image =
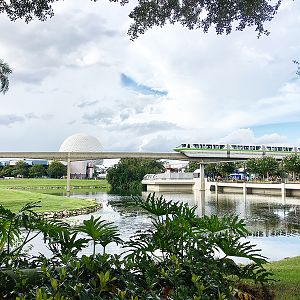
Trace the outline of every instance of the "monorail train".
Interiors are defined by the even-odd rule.
[[[183,143],[173,149],[174,150],[179,152],[183,150],[226,150],[251,151],[266,151],[287,152],[300,152],[300,147],[282,146],[275,146],[257,145],[253,145],[231,144],[206,144],[200,143],[202,144],[194,143]]]
[[[217,153],[221,156],[223,156],[222,153],[226,153],[231,156],[238,153],[240,154],[244,153],[245,155],[246,153],[254,155],[270,155],[275,154],[273,155],[279,154],[278,155],[282,154],[284,156],[291,153],[300,152],[300,147],[288,146],[279,146],[257,145],[230,144],[223,144],[201,143],[183,143],[173,149],[173,150],[178,152],[182,152],[188,156],[195,156],[197,152],[207,152],[208,149],[210,153]]]

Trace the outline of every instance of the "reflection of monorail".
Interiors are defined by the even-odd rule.
[[[216,157],[239,158],[243,158],[260,157],[266,155],[274,155],[280,159],[288,154],[297,152],[300,153],[300,147],[280,146],[254,145],[230,144],[215,144],[183,143],[172,150],[183,153],[189,157],[197,157],[201,156],[210,157]]]

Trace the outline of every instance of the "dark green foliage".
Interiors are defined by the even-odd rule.
[[[58,161],[55,161],[51,162],[47,170],[48,175],[52,178],[60,178],[64,176],[66,176],[67,172],[67,167],[65,165]]]
[[[6,165],[8,166],[1,166],[0,169],[0,177],[15,177],[20,176],[25,177],[40,178],[46,175],[47,173],[47,166],[39,165],[35,165],[31,166],[26,163],[26,162],[22,161],[18,161],[15,166]],[[64,175],[60,175],[66,173],[64,165],[62,168],[63,172],[59,172],[58,175],[60,177]]]
[[[5,166],[0,169],[0,177],[9,177],[13,176],[12,174],[14,170],[14,167],[9,165]]]
[[[79,257],[78,253],[86,246],[88,241],[105,246],[112,242],[121,242],[116,227],[100,218],[91,218],[75,228],[61,221],[47,221],[34,214],[32,210],[37,204],[29,204],[16,214],[0,207],[0,219],[2,254],[0,264],[0,298],[11,299],[47,300],[86,299],[146,300],[155,299],[194,300],[231,299],[234,294],[248,295],[239,283],[246,279],[256,283],[264,283],[270,281],[270,273],[265,270],[262,264],[267,261],[248,243],[240,240],[248,234],[243,221],[232,215],[221,218],[215,216],[199,218],[195,214],[196,207],[189,208],[187,204],[165,201],[163,197],[157,198],[152,194],[145,200],[135,196],[128,204],[139,206],[150,214],[152,219],[152,228],[144,232],[139,232],[129,241],[124,243],[125,252],[123,255],[95,254],[95,245],[93,255]],[[47,258],[42,255],[35,257],[28,256],[23,250],[25,241],[29,241],[27,234],[28,230],[43,235],[53,255]],[[240,265],[234,262],[233,257],[241,257],[249,259],[252,263],[245,265]],[[85,238],[77,237],[78,233],[85,233]],[[27,237],[25,240],[21,239],[21,233]]]
[[[1,93],[5,94],[8,90],[9,84],[9,80],[8,76],[12,73],[12,71],[8,64],[7,64],[0,59],[0,93]],[[0,1],[0,14],[1,12],[1,2],[3,2],[4,1]]]
[[[135,194],[141,192],[141,182],[143,178],[146,174],[154,174],[159,173],[163,171],[163,163],[159,161],[148,159],[129,158],[131,159],[121,159],[118,164],[108,169],[107,174],[107,180],[111,186],[111,187],[114,192],[126,194]]]
[[[295,175],[298,174],[296,175],[300,174],[300,156],[297,154],[293,154],[288,156],[283,159],[283,163],[285,171],[286,171],[293,174],[293,179],[295,179]]]
[[[239,166],[237,163],[233,162],[222,162],[218,163],[212,163],[205,166],[205,173],[211,176],[219,176],[226,177],[228,176],[236,170]]]
[[[133,21],[128,32],[129,36],[134,39],[147,30],[155,26],[163,26],[168,23],[172,24],[179,23],[183,26],[189,29],[202,29],[205,33],[213,26],[218,34],[231,33],[233,29],[242,31],[247,27],[254,27],[258,34],[268,34],[264,27],[264,22],[272,20],[281,2],[280,0],[266,1],[268,0],[258,0],[254,1],[244,0],[225,0],[221,1],[201,0],[185,0],[181,1],[175,0],[158,1],[150,0],[145,0],[134,3],[134,7],[129,16]],[[49,17],[53,16],[52,4],[57,0],[35,0],[25,1],[17,0],[8,2],[2,0],[0,3],[0,13],[6,13],[11,20],[22,19],[28,22],[35,18],[44,21]],[[128,0],[109,0],[112,2],[119,2],[122,6],[130,1]]]
[[[28,176],[34,178],[40,178],[46,175],[46,170],[45,166],[41,165],[34,165],[30,167],[29,170]]]
[[[35,237],[41,232],[37,229],[42,225],[43,221],[33,210],[33,208],[37,207],[39,203],[28,203],[21,209],[16,213],[10,212],[12,211],[5,209],[1,204],[0,209],[0,270],[9,264],[13,264],[14,268],[15,267],[23,263],[22,261],[24,258],[23,254],[21,254],[25,245],[26,245]],[[26,234],[22,236],[22,229],[26,229]]]
[[[297,66],[297,71],[296,73],[299,77],[300,75],[300,65],[299,61],[295,60],[293,61]]]
[[[247,172],[251,173],[256,174],[263,177],[263,178],[267,177],[271,175],[276,175],[280,173],[279,164],[274,157],[266,156],[265,157],[247,160],[246,164],[247,170]]]
[[[232,173],[237,169],[236,163],[232,162],[221,162],[216,165],[217,174],[223,177],[227,177],[228,176]]]
[[[189,172],[191,173],[195,171],[195,170],[199,168],[199,163],[193,161],[189,161],[188,166],[185,168],[185,172]]]
[[[27,177],[29,173],[29,166],[26,162],[22,161],[19,161],[15,164],[14,169],[12,172],[12,175],[16,177],[19,176],[23,177]]]
[[[168,290],[168,296],[174,299],[192,299],[196,297],[203,299],[219,299],[220,294],[229,299],[235,280],[250,279],[260,282],[265,282],[269,274],[261,265],[267,261],[247,242],[240,242],[241,238],[247,235],[244,222],[235,216],[228,216],[221,218],[215,216],[199,218],[195,214],[195,208],[189,208],[186,204],[169,202],[164,201],[162,197],[157,200],[154,195],[149,195],[146,201],[139,198],[135,198],[137,204],[153,214],[153,229],[137,234],[135,238],[129,242],[130,250],[127,257],[132,263],[132,267],[137,272],[142,273],[141,280],[156,295]],[[248,258],[253,264],[242,266],[235,263],[231,257],[241,257]]]
[[[242,0],[238,1],[234,0],[212,1],[204,0],[162,1],[147,0],[145,1],[139,1],[138,4],[129,15],[134,20],[129,29],[129,34],[132,39],[136,38],[147,30],[155,26],[163,26],[168,23],[172,24],[179,23],[189,29],[197,29],[201,28],[204,32],[208,32],[211,27],[215,28],[217,34],[230,34],[233,29],[242,31],[249,26],[254,26],[259,35],[269,33],[264,28],[264,22],[272,20],[280,5],[281,1],[274,1],[260,0],[254,1]]]
[[[107,222],[105,220],[101,220],[101,217],[95,218],[93,216],[88,220],[84,220],[82,225],[78,226],[76,229],[76,231],[84,233],[88,236],[87,240],[92,241],[93,241],[93,256],[95,256],[96,246],[96,244],[100,244],[103,248],[103,253],[105,253],[105,249],[108,244],[112,242],[120,243],[123,241],[119,238],[119,234],[116,226],[113,225],[113,223]]]

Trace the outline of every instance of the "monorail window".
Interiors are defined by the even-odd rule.
[[[186,148],[186,144],[181,144],[182,149],[183,148]]]
[[[277,147],[277,151],[282,151],[283,149],[283,147]]]
[[[220,145],[220,149],[224,149],[225,147],[225,145]]]
[[[199,144],[193,144],[194,148],[199,148]]]
[[[187,144],[187,148],[190,148],[190,144]]]
[[[271,148],[273,147],[267,146],[266,149],[270,151],[273,150]]]
[[[289,149],[287,151],[291,152],[292,151],[292,147],[288,147],[287,149]]]
[[[212,149],[212,145],[208,144],[206,145],[207,147],[207,149]]]
[[[249,146],[244,146],[244,150],[249,150]]]

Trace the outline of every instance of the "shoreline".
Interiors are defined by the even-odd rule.
[[[103,207],[101,203],[96,203],[95,205],[83,208],[72,209],[68,210],[57,211],[53,212],[49,211],[38,213],[39,216],[42,216],[47,219],[58,219],[69,218],[67,217],[82,215],[92,213]],[[97,200],[95,199],[90,199],[95,201]]]

